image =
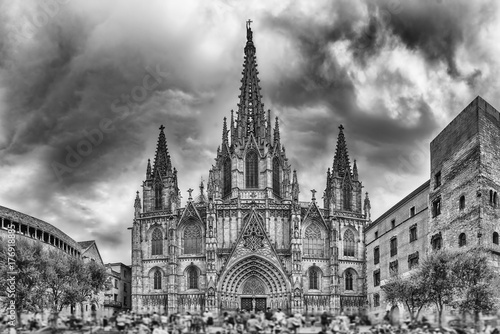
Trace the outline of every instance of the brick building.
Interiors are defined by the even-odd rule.
[[[292,170],[281,142],[278,118],[272,127],[270,110],[265,111],[260,88],[252,31],[248,24],[242,79],[237,113],[231,112],[229,122],[224,119],[221,145],[217,150],[215,162],[208,174],[207,193],[202,182],[198,195],[194,196],[190,188],[186,206],[181,208],[177,176],[167,149],[164,127],[161,127],[153,166],[148,160],[141,201],[138,192],[135,203],[135,215],[132,229],[132,310],[138,312],[199,312],[206,308],[216,312],[239,309],[262,310],[267,307],[284,309],[285,311],[318,312],[325,310],[334,312],[359,313],[366,305],[365,287],[364,230],[369,214],[370,203],[367,197],[362,201],[362,188],[355,160],[351,166],[342,125],[340,129],[332,169],[327,172],[323,207],[316,201],[314,189],[308,202],[299,202],[299,187],[296,172]]]
[[[426,255],[436,249],[453,248],[481,245],[491,250],[493,263],[498,266],[500,251],[498,234],[500,230],[498,224],[500,213],[497,194],[500,188],[500,113],[480,97],[477,97],[445,127],[430,144],[431,164],[430,179],[390,209],[366,228],[367,278],[367,295],[370,306],[369,314],[373,320],[379,321],[388,311],[395,322],[403,315],[402,305],[386,305],[380,287],[395,272],[404,275]],[[431,317],[433,312],[429,310]]]

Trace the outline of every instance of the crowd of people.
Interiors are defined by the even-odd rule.
[[[97,321],[91,318],[82,319],[74,315],[52,319],[48,319],[48,324],[43,323],[39,315],[31,317],[22,327],[24,331],[31,331],[39,329],[45,325],[87,333],[115,332],[130,334],[176,334],[193,333],[200,334],[204,333],[219,334],[297,334],[300,328],[306,326],[316,327],[300,331],[304,333],[331,334],[471,334],[477,334],[472,327],[467,329],[449,328],[437,328],[430,325],[425,319],[417,323],[402,322],[396,326],[391,325],[387,316],[383,322],[372,326],[367,319],[354,316],[350,317],[343,315],[332,316],[326,312],[315,316],[298,313],[286,314],[281,309],[273,310],[269,308],[265,311],[250,312],[245,310],[230,312],[224,312],[220,317],[215,315],[208,309],[201,313],[191,312],[164,314],[159,314],[155,312],[151,314],[139,314],[132,312],[118,312],[109,317],[105,316]],[[487,325],[482,333],[487,334],[500,334],[497,328]],[[16,333],[3,322],[0,328],[0,333]]]

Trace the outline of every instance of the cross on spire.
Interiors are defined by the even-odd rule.
[[[162,131],[166,128],[162,125],[164,124],[162,124],[159,129]]]
[[[187,190],[189,194],[189,196],[188,200],[192,200],[192,194],[193,190],[194,189],[190,188]]]
[[[249,18],[246,22],[246,28],[248,29],[252,28],[250,26],[253,21],[250,19]]]

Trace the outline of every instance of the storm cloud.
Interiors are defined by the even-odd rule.
[[[245,20],[252,19],[264,104],[279,118],[283,144],[294,169],[298,172],[302,200],[310,200],[310,189],[324,190],[326,169],[332,165],[339,124],[343,123],[351,158],[357,160],[361,179],[372,200],[373,216],[377,217],[429,177],[429,141],[478,94],[498,107],[499,44],[494,32],[498,30],[498,7],[494,1],[416,1],[381,0],[376,2],[322,1],[195,2],[154,1],[146,4],[140,1],[47,1],[0,2],[0,146],[1,204],[37,217],[57,226],[77,240],[96,239],[105,262],[130,262],[128,227],[132,224],[135,193],[141,186],[148,158],[153,159],[159,126],[163,123],[173,164],[179,171],[179,185],[183,194],[207,177],[221,139],[223,118],[237,107],[245,39]]]

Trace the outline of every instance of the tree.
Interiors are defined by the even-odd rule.
[[[408,276],[404,278],[399,275],[392,278],[384,285],[380,288],[384,291],[386,301],[392,304],[402,303],[406,306],[410,314],[411,322],[415,321],[418,317],[420,312],[429,302],[425,287],[419,271],[418,270],[413,272]]]
[[[1,262],[0,271],[0,284],[2,291],[7,291],[7,285],[9,285],[9,277],[14,277],[11,273],[12,271],[8,266],[9,263],[8,258],[14,256],[15,270],[16,274],[14,281],[15,290],[13,292],[14,296],[17,322],[19,325],[22,312],[41,312],[44,307],[43,300],[40,296],[41,282],[42,260],[43,249],[40,244],[31,242],[21,237],[15,236],[15,243],[9,243],[4,239],[0,238],[0,258]]]
[[[419,267],[419,276],[420,284],[425,287],[425,294],[424,299],[436,306],[438,313],[438,321],[440,328],[442,325],[442,314],[444,306],[453,304],[455,290],[454,278],[451,271],[451,265],[453,258],[457,255],[456,252],[445,250],[440,250],[440,251],[430,254],[422,263]]]
[[[497,305],[499,288],[497,276],[490,262],[488,254],[483,248],[477,247],[460,252],[460,256],[455,257],[451,265],[451,270],[454,277],[455,295],[455,299],[452,305],[463,312],[469,312],[474,314],[475,324],[479,323],[479,313],[492,311],[496,309]]]

